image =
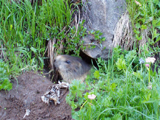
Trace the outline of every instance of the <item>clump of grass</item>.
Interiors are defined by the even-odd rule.
[[[0,17],[3,19],[0,19],[0,35],[1,45],[0,51],[2,54],[1,58],[2,58],[4,62],[8,65],[9,69],[8,70],[12,77],[16,77],[21,71],[32,70],[43,70],[44,64],[44,60],[49,58],[45,56],[47,43],[52,43],[49,41],[55,40],[55,44],[50,45],[51,48],[56,50],[49,52],[53,54],[50,57],[53,58],[54,53],[63,54],[68,54],[71,52],[76,55],[79,55],[80,49],[84,47],[83,42],[79,39],[86,35],[86,30],[83,26],[84,21],[78,21],[76,28],[73,24],[71,25],[74,9],[71,10],[73,4],[69,3],[72,1],[64,0],[42,0],[41,6],[37,0],[34,4],[31,4],[30,0],[19,1],[11,0],[13,1],[0,0]],[[76,6],[76,4],[73,5]]]
[[[159,0],[127,0],[128,10],[131,20],[134,34],[135,36],[135,49],[138,48],[136,43],[141,41],[144,40],[144,41],[143,48],[141,48],[143,52],[143,55],[147,56],[151,54],[156,54],[159,52],[159,48],[160,32],[159,34],[160,26],[160,21],[159,17],[160,13],[159,7],[160,8]],[[151,52],[146,52],[149,50]],[[147,39],[145,40],[143,39]],[[143,34],[144,33],[146,34]]]
[[[42,70],[44,65],[44,59],[46,59],[45,54],[46,47],[46,43],[50,40],[54,38],[58,39],[58,43],[59,42],[65,38],[64,33],[62,37],[61,30],[62,32],[64,28],[68,29],[71,21],[71,7],[68,0],[42,0],[42,5],[38,5],[38,2],[35,2],[32,6],[30,0],[25,0],[20,2],[16,2],[13,0],[11,1],[7,0],[0,0],[0,34],[1,46],[0,51],[2,56],[1,57],[6,64],[8,65],[9,69],[8,69],[11,76],[17,76],[21,71],[30,70]]]
[[[151,120],[155,120],[159,119],[160,111],[159,104],[160,96],[159,89],[160,87],[159,76],[152,71],[151,76],[150,74],[152,86],[153,87],[149,87],[148,76],[148,71],[144,63],[139,63],[139,59],[137,54],[135,50],[127,52],[128,51],[123,51],[118,47],[114,49],[113,57],[107,62],[101,59],[98,59],[98,63],[99,69],[93,70],[92,75],[87,77],[86,83],[81,84],[78,80],[73,82],[70,87],[70,92],[66,99],[69,104],[71,105],[72,109],[72,114],[73,118],[77,120],[86,119],[103,120],[101,119],[114,120],[120,119],[138,120],[142,120],[146,119]],[[87,96],[93,94],[97,97],[92,100]],[[84,92],[87,90],[88,92]]]
[[[0,90],[4,89],[2,90],[8,90],[8,91],[12,89],[12,82],[11,84],[9,78],[10,74],[8,68],[9,70],[7,63],[6,65],[2,59],[0,59]]]
[[[114,48],[112,58],[107,61],[100,59],[99,58],[97,62],[99,69],[93,69],[90,76],[86,79],[86,83],[81,83],[77,80],[73,81],[70,87],[70,92],[66,99],[67,103],[72,107],[72,115],[74,119],[79,120],[83,119],[106,120],[120,120],[124,119],[133,120],[156,120],[160,119],[160,107],[159,103],[160,99],[160,94],[159,90],[160,86],[159,74],[159,70],[156,71],[151,68],[153,65],[145,63],[144,59],[148,57],[155,56],[155,54],[159,53],[159,44],[160,36],[159,29],[160,21],[159,17],[160,13],[160,5],[158,0],[127,0],[128,10],[132,24],[134,35],[133,41],[135,43],[132,51],[123,50],[119,47]],[[145,42],[142,47],[139,47],[139,43],[145,38]],[[92,100],[87,96],[91,95],[97,96]],[[143,33],[147,34],[144,37]],[[156,63],[153,64],[156,66]],[[139,51],[139,53],[136,52]]]

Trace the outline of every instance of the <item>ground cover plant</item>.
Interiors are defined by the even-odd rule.
[[[160,2],[157,0],[126,0],[128,5],[128,10],[132,24],[135,38],[133,39],[134,43],[133,50],[129,51],[125,51],[119,47],[114,48],[112,58],[107,61],[105,61],[99,58],[97,62],[99,68],[93,68],[85,83],[81,83],[76,80],[70,85],[70,92],[66,99],[67,103],[72,107],[72,117],[77,120],[88,120],[92,119],[103,120],[119,120],[123,119],[134,120],[156,120],[160,119],[160,89],[159,70],[155,71],[156,66],[158,66],[159,60],[158,55],[159,55],[160,25],[160,21],[159,17],[160,13]],[[75,55],[79,55],[80,48],[83,48],[83,41],[79,42],[80,38],[86,35],[86,30],[83,26],[84,21],[80,21],[78,28],[70,24],[72,21],[72,16],[74,12],[71,8],[73,8],[72,4],[65,0],[42,0],[42,4],[40,6],[36,1],[33,5],[29,0],[25,0],[17,3],[13,0],[0,0],[0,56],[1,54],[0,63],[0,89],[9,90],[13,89],[9,79],[16,78],[22,71],[31,70],[42,70],[44,66],[44,59],[47,59],[45,55],[46,48],[48,41],[56,39],[56,44],[52,45],[56,50],[56,52],[69,54],[71,51]],[[100,40],[100,43],[105,39],[100,37],[103,34],[99,31],[90,31],[89,34],[93,34],[96,40]],[[142,41],[144,30],[147,34],[147,42],[143,47],[139,47],[139,41]],[[59,49],[62,45],[65,49]],[[74,4],[75,9],[78,6]]]
[[[81,48],[85,49],[85,46],[83,46],[83,42],[79,39],[86,35],[86,28],[83,27],[84,21],[78,21],[76,28],[72,22],[74,22],[74,17],[71,17],[77,15],[72,13],[76,12],[80,12],[75,8],[78,8],[79,3],[75,3],[67,0],[42,0],[41,3],[37,1],[31,4],[30,0],[19,1],[13,0],[0,0],[0,41],[0,46],[1,58],[5,63],[8,68],[8,72],[10,73],[10,78],[16,78],[22,71],[33,70],[43,70],[44,64],[44,60],[49,58],[47,57],[53,58],[53,53],[65,54],[69,54],[71,51],[74,55],[78,56]],[[46,47],[49,42],[56,40],[55,44],[51,44],[51,48],[56,50],[52,52],[52,56],[46,56],[46,52],[50,48]],[[100,31],[95,31],[97,32],[92,31],[92,34],[95,34],[99,38],[101,35]],[[100,41],[104,41],[104,38],[100,38]]]
[[[126,0],[128,4],[128,8],[127,8],[130,15],[130,18],[131,20],[134,33],[136,39],[134,40],[139,41],[141,41],[145,35],[141,33],[143,33],[147,34],[147,38],[146,42],[149,43],[145,45],[144,49],[146,49],[146,48],[150,50],[150,52],[144,51],[143,50],[143,54],[148,55],[153,53],[156,54],[159,52],[159,46],[158,48],[160,37],[160,17],[159,19],[160,11],[160,4],[159,0]],[[136,43],[135,46],[137,45]]]
[[[1,75],[0,80],[0,90],[4,89],[5,90],[11,90],[12,89],[12,85],[9,80],[9,77],[10,73],[8,71],[8,66],[4,63],[5,62],[0,59],[0,77]]]
[[[74,119],[79,120],[91,119],[100,120],[145,120],[160,120],[160,90],[159,67],[155,69],[158,65],[159,61],[158,55],[159,55],[159,40],[160,21],[159,17],[160,13],[159,6],[160,8],[160,2],[157,0],[127,0],[128,7],[127,7],[130,17],[134,34],[134,43],[133,50],[129,51],[123,50],[119,47],[114,48],[112,58],[107,61],[107,62],[99,58],[97,62],[99,69],[94,68],[91,72],[91,75],[87,77],[86,83],[81,84],[78,80],[74,80],[70,87],[70,92],[66,99],[68,103],[72,108],[72,115]],[[139,42],[141,41],[144,36],[144,31],[146,34],[146,41],[143,46],[139,46]]]
[[[151,62],[155,60],[154,58],[150,58],[145,60],[145,58],[139,60],[136,51],[134,50],[127,52],[117,47],[114,50],[113,58],[107,62],[101,59],[98,59],[98,63],[99,68],[92,71],[90,76],[86,79],[86,83],[81,84],[78,80],[73,81],[70,87],[70,92],[66,99],[69,104],[71,105],[72,109],[72,115],[74,119],[79,120],[91,119],[98,120],[120,120],[124,119],[133,120],[156,120],[160,119],[160,91],[159,93],[160,88],[159,75],[149,67]],[[151,59],[151,61],[148,61],[148,59]]]
[[[81,36],[84,36],[86,30],[82,27],[83,22],[79,22],[80,26],[77,30],[74,26],[70,25],[72,21],[72,13],[76,10],[72,9],[71,11],[72,3],[66,0],[42,0],[42,2],[39,6],[39,2],[37,1],[31,4],[30,0],[19,1],[13,0],[0,0],[0,54],[0,59],[4,62],[8,69],[7,68],[9,75],[8,79],[15,78],[23,71],[32,70],[43,70],[44,64],[44,60],[47,59],[46,52],[47,48],[46,48],[48,41],[55,39],[57,40],[56,44],[51,46],[56,48],[56,52],[60,53],[67,54],[71,51],[74,51],[77,56],[79,53],[79,49],[78,45],[82,46],[79,41]],[[59,48],[62,44],[66,50],[64,51],[59,50]],[[76,6],[76,4],[73,5]]]

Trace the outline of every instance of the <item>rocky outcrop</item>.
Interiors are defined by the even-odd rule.
[[[99,30],[104,34],[101,36],[107,38],[101,43],[99,43],[99,41],[94,39],[94,35],[88,35],[81,40],[84,40],[84,44],[85,46],[89,46],[94,44],[97,47],[93,48],[88,48],[85,50],[82,51],[92,58],[96,58],[100,57],[104,59],[106,59],[110,56],[109,54],[111,50],[112,52],[113,44],[114,30],[118,21],[125,10],[126,9],[126,5],[125,0],[82,0],[83,4],[82,15],[83,13],[83,18],[85,21],[84,25],[87,29],[88,31],[95,30]]]

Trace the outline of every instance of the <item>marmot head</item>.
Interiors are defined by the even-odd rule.
[[[86,78],[87,74],[89,71],[91,67],[92,66],[88,64],[81,59],[82,58],[66,55],[59,55],[55,58],[54,63],[56,69],[62,77],[64,81],[69,82],[69,84],[72,80],[76,79],[81,80],[83,81]]]

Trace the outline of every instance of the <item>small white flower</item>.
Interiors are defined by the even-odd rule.
[[[87,96],[89,97],[88,98],[92,100],[96,98],[96,95],[92,94]]]
[[[153,57],[148,57],[147,59],[146,57],[146,62],[149,63],[154,63],[156,59]]]

